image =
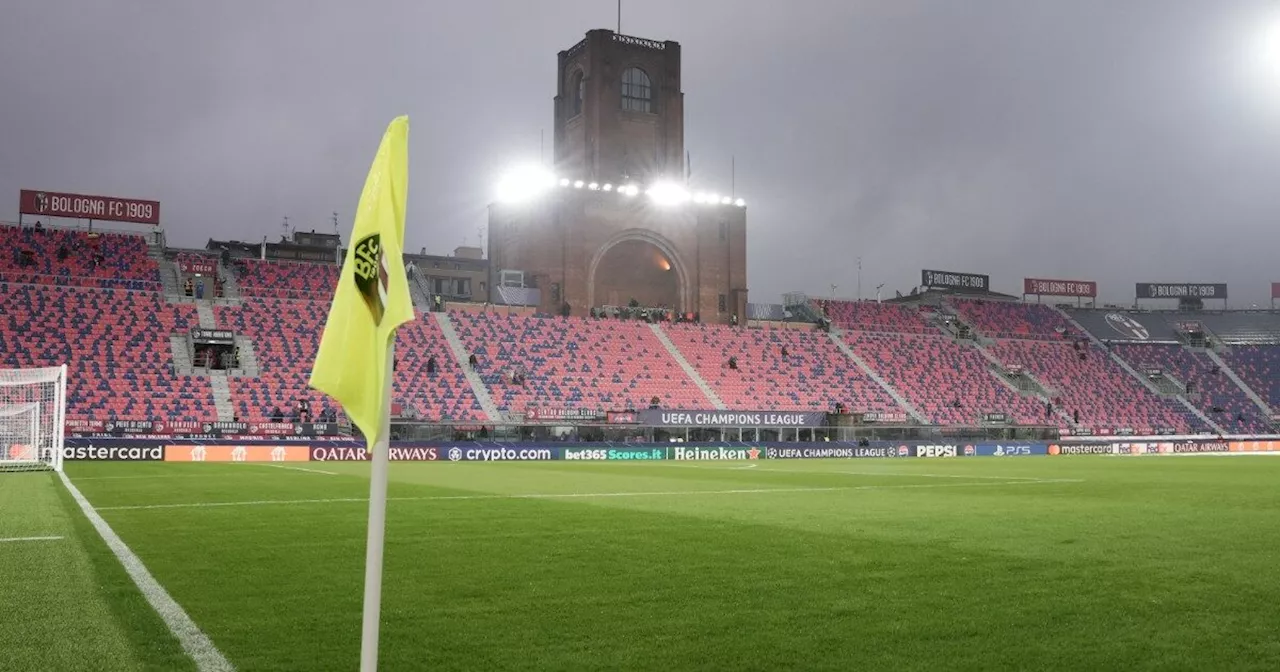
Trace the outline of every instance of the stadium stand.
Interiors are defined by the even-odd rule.
[[[603,411],[647,408],[655,395],[666,408],[699,409],[712,408],[711,403],[668,352],[646,323],[634,321],[510,315],[456,311],[449,314],[467,351],[477,356],[477,370],[499,409],[524,414],[531,406],[585,409]],[[524,384],[511,381],[514,373],[524,373]]]
[[[662,327],[685,358],[730,409],[776,411],[831,411],[837,403],[842,403],[852,411],[902,413],[903,409],[874,381],[860,370],[823,332],[787,329],[743,329],[697,324],[671,324]],[[729,357],[735,358],[737,371],[728,367]],[[782,347],[788,350],[786,359],[782,357]]]
[[[1076,331],[1058,311],[1048,305],[1009,302],[948,298],[947,303],[981,335],[991,338],[1050,340],[1060,341],[1067,335]]]
[[[209,382],[199,378],[174,375],[169,335],[185,332],[197,324],[195,306],[166,304],[159,293],[122,290],[38,285],[0,284],[0,366],[11,368],[68,364],[68,420],[132,420],[209,421],[217,419]]]
[[[1259,419],[1259,409],[1235,383],[1222,373],[1208,357],[1176,345],[1152,344],[1116,344],[1113,350],[1140,372],[1150,369],[1158,369],[1186,385],[1192,386],[1189,397],[1203,413],[1230,433],[1265,433],[1271,430],[1269,420]]]
[[[1035,397],[1021,395],[1003,384],[990,373],[991,363],[971,345],[959,343],[944,335],[918,335],[863,332],[847,332],[842,338],[932,423],[974,426],[985,413],[1007,413],[1019,424],[1057,424],[1057,418],[1046,420],[1044,406]]]
[[[398,331],[394,399],[420,418],[447,421],[467,421],[488,419],[466,378],[461,365],[452,354],[440,326],[429,313],[418,313],[416,320],[404,326]],[[428,362],[435,357],[435,373],[428,373]]]
[[[331,299],[340,274],[340,266],[331,264],[240,259],[233,265],[238,274],[237,281],[242,296],[320,300],[327,301]]]
[[[1242,380],[1269,405],[1273,411],[1280,410],[1280,346],[1272,345],[1257,345],[1253,346],[1236,346],[1223,355],[1223,359]]]
[[[1233,313],[1176,314],[1171,319],[1200,322],[1213,336],[1230,345],[1273,345],[1280,344],[1280,314],[1268,312],[1251,311],[1243,312]]]
[[[916,333],[929,334],[938,333],[936,328],[932,327],[916,307],[907,305],[872,301],[853,301],[818,299],[816,305],[834,325],[843,329],[866,331],[878,331],[900,333]]]
[[[58,229],[37,230],[31,227],[0,226],[0,276],[0,280],[23,283],[69,285],[109,288],[159,290],[158,264],[147,255],[147,245],[143,236],[118,233],[92,233],[85,231]]]
[[[1090,345],[1081,346],[1084,350],[1076,350],[1072,344],[1025,340],[999,340],[987,347],[1005,366],[1020,365],[1046,386],[1052,389],[1062,408],[1072,414],[1079,412],[1081,426],[1098,433],[1105,433],[1121,428],[1130,428],[1139,433],[1154,433],[1168,429],[1183,431],[1201,428],[1202,423],[1192,419],[1173,401],[1160,398],[1145,387],[1111,359],[1108,353]]]

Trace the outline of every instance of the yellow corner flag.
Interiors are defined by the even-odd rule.
[[[415,319],[403,259],[407,174],[408,117],[394,118],[385,132],[362,191],[345,260],[310,378],[310,386],[334,398],[364,435],[371,449],[379,437],[386,405],[384,395],[389,395],[387,351],[399,326]]]

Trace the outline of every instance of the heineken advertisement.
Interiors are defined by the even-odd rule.
[[[712,447],[677,446],[671,448],[671,459],[678,460],[756,460],[761,458],[762,451],[755,447],[728,447],[724,446]]]
[[[663,447],[657,447],[646,449],[623,449],[563,448],[562,459],[567,460],[612,460],[627,461],[658,460],[667,459],[667,449]]]

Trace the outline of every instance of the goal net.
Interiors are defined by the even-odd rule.
[[[66,366],[46,368],[18,369],[0,369],[0,471],[12,471],[50,469],[61,471],[63,462],[66,380]]]

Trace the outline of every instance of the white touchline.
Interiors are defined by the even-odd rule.
[[[303,472],[326,475],[340,475],[336,472],[308,468],[270,463],[240,463],[255,466],[269,467],[292,470]]]
[[[138,557],[110,527],[90,503],[63,472],[59,472],[60,478],[85,515],[114,553],[149,604],[157,613],[201,672],[233,672],[235,668],[216,647],[210,639],[195,623],[149,572]]]
[[[1084,482],[1083,479],[1041,479],[1024,481],[988,481],[968,483],[845,486],[693,491],[633,492],[468,495],[453,495],[410,497],[388,497],[388,501],[456,501],[479,500],[601,498],[688,496],[736,495],[851,491],[868,490],[967,487],[989,487]],[[118,511],[185,508],[205,508],[280,505],[293,505],[368,502],[367,498],[330,498],[324,499],[274,500],[260,500],[221,502],[203,502],[103,507],[99,511]]]
[[[22,537],[0,538],[0,543],[17,542],[50,541],[57,540],[62,540],[64,536],[32,536],[30,537]]]

